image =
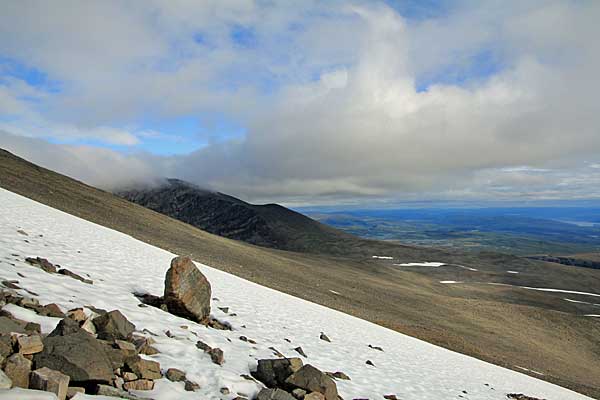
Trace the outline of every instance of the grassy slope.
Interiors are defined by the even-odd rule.
[[[487,285],[442,285],[437,282],[444,279],[522,283],[534,286],[560,287],[591,291],[600,287],[600,272],[592,270],[571,268],[558,265],[525,261],[512,257],[493,254],[476,255],[462,255],[361,240],[351,258],[329,257],[265,249],[212,235],[71,179],[36,166],[0,150],[0,186],[58,209],[127,234],[178,254],[188,254],[198,261],[281,291],[337,309],[466,354],[512,368],[516,365],[544,372],[546,379],[596,397],[600,399],[600,349],[597,339],[600,335],[600,321],[573,315],[589,312],[585,305],[564,302],[562,296]],[[414,268],[400,269],[387,262],[370,260],[367,254],[392,255],[401,260],[412,261],[423,259],[451,261],[480,268],[482,272],[477,273],[451,267],[428,270]],[[508,268],[521,270],[520,280],[503,272]]]

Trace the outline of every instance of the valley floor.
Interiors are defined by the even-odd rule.
[[[500,400],[515,392],[551,400],[590,399],[570,390],[439,347],[342,313],[259,285],[202,264],[197,264],[213,286],[212,312],[215,318],[231,323],[232,331],[215,330],[174,316],[152,307],[142,307],[132,292],[145,292],[157,295],[162,294],[165,273],[173,254],[137,240],[129,236],[83,220],[0,188],[0,280],[17,280],[20,287],[36,293],[41,304],[56,303],[64,310],[90,305],[109,310],[118,309],[146,335],[154,334],[160,354],[152,357],[165,369],[172,367],[181,369],[202,387],[199,392],[185,392],[182,384],[159,379],[153,391],[139,393],[158,400],[183,399],[232,399],[238,395],[252,397],[259,391],[259,384],[241,377],[256,367],[257,359],[274,357],[272,347],[289,357],[299,356],[294,349],[300,345],[308,357],[303,360],[325,371],[342,371],[351,377],[350,381],[337,381],[339,393],[345,399],[360,398],[383,399],[383,395],[394,394],[403,400],[478,399]],[[25,263],[25,257],[42,257],[93,280],[93,286],[60,275],[46,273]],[[225,362],[222,366],[214,365],[208,356],[196,348],[197,339],[224,350]],[[46,332],[59,320],[37,316]],[[26,310],[20,311],[13,306],[12,312],[24,319],[27,315]],[[322,331],[331,339],[331,343],[318,339]],[[255,341],[255,345],[239,339],[242,335]],[[230,390],[229,396],[219,393],[224,386]],[[0,398],[10,398],[6,392],[0,394]],[[382,352],[368,346],[381,346]],[[89,398],[80,394],[77,400]],[[227,307],[226,313],[218,307]],[[368,359],[374,366],[366,365]]]

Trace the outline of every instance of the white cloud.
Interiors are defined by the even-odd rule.
[[[0,123],[0,128],[21,135],[67,139],[86,138],[130,146],[165,133],[135,129],[137,122],[149,113],[158,118],[222,114],[245,128],[247,136],[213,144],[187,155],[153,161],[153,173],[179,177],[252,199],[292,199],[299,202],[358,197],[394,198],[415,196],[536,196],[554,196],[566,185],[574,191],[562,195],[585,196],[585,186],[577,176],[596,183],[597,177],[580,160],[594,160],[600,149],[600,112],[598,71],[600,67],[600,24],[600,3],[558,1],[461,3],[447,15],[418,21],[407,20],[383,4],[372,2],[278,2],[270,7],[254,1],[216,2],[153,2],[142,5],[118,2],[54,4],[48,2],[11,2],[0,18],[0,53],[46,72],[61,83],[61,91],[51,92],[35,87],[35,103],[22,96],[15,83],[0,85],[0,112],[18,116]],[[244,27],[252,39],[250,47],[231,41],[232,26]],[[416,90],[424,82],[432,82],[425,91]],[[43,12],[46,16],[41,23],[33,24]],[[588,196],[599,195],[590,186]]]

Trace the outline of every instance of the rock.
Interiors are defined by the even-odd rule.
[[[171,266],[167,272],[165,280],[164,301],[171,313],[191,320],[200,322],[208,318],[210,311],[211,288],[210,284],[206,278],[198,269],[189,257],[180,257],[174,258],[171,262]]]
[[[126,391],[110,386],[102,384],[98,384],[95,388],[95,394],[102,396],[115,397],[123,399],[134,400],[147,400],[147,399],[131,394]]]
[[[212,348],[207,344],[199,340],[196,344],[196,347],[206,352],[210,351]]]
[[[319,338],[324,341],[331,342],[331,340],[327,337],[329,336],[325,335],[322,331]]]
[[[80,281],[87,284],[93,284],[93,281],[89,279],[84,278],[77,274],[67,269],[63,268],[63,269],[58,270],[58,273],[69,277]]]
[[[136,348],[134,344],[126,341],[120,340],[115,340],[115,347],[121,351],[125,357],[127,357],[132,356],[137,354]]]
[[[78,308],[70,310],[66,313],[67,317],[79,323],[81,323],[86,320],[87,320],[87,316],[83,308]]]
[[[66,316],[62,311],[58,305],[54,303],[52,303],[41,307],[37,310],[39,315],[46,316],[60,318],[65,318]]]
[[[295,348],[294,349],[294,350],[304,357],[306,358],[307,356],[301,347],[297,347]]]
[[[123,378],[125,382],[134,381],[140,378],[134,373],[132,372],[124,372],[123,374]]]
[[[12,354],[13,352],[13,344],[11,336],[7,335],[4,335],[0,336],[0,359],[2,359],[6,358]]]
[[[351,380],[349,376],[342,372],[338,371],[336,372],[326,372],[327,375],[333,378],[343,380]]]
[[[229,307],[217,307],[218,309],[227,314],[229,311]]]
[[[0,316],[0,334],[5,335],[9,335],[12,333],[26,333],[25,328],[10,318],[4,316]]]
[[[285,380],[294,373],[302,368],[303,364],[302,360],[299,358],[283,358],[281,359],[267,359],[259,360],[256,372],[253,373],[253,376],[270,388],[281,387],[285,385]]]
[[[328,376],[310,364],[304,366],[287,378],[285,382],[292,386],[306,390],[308,392],[318,392],[324,394],[326,400],[337,400],[337,388],[335,382]]]
[[[146,379],[138,379],[138,380],[127,382],[124,383],[123,388],[126,390],[152,390],[154,387],[154,383],[152,380]]]
[[[25,261],[32,265],[40,268],[46,272],[49,273],[56,273],[57,269],[56,266],[55,266],[46,259],[38,257],[34,258],[29,257],[25,259]]]
[[[0,390],[3,389],[10,389],[12,386],[12,381],[1,369],[0,372]]]
[[[257,394],[256,400],[295,400],[295,398],[289,393],[281,389],[276,388],[274,389],[263,389]]]
[[[78,394],[85,394],[85,388],[81,387],[69,387],[67,390],[67,394],[66,396],[67,400],[69,400],[76,396]]]
[[[230,394],[230,390],[226,387],[222,387],[221,389],[220,387],[220,393],[224,395],[228,395]]]
[[[30,379],[30,388],[50,392],[56,394],[59,400],[65,400],[67,395],[67,391],[70,378],[58,371],[43,367],[32,372]]]
[[[212,362],[218,365],[222,365],[224,362],[224,355],[223,351],[219,348],[213,348],[207,353],[210,355]]]
[[[89,333],[89,334],[96,335],[97,333],[96,327],[92,321],[91,317],[90,319],[85,320],[81,325],[81,329],[82,329]]]
[[[64,318],[58,323],[56,327],[48,336],[49,337],[64,336],[72,334],[81,332],[81,328],[77,322],[69,318]]]
[[[268,348],[273,351],[274,354],[278,357],[285,358],[285,355],[283,354],[274,347],[273,348],[272,346]]]
[[[543,400],[541,399],[525,395],[520,393],[509,393],[511,394],[507,394],[507,398],[517,400]]]
[[[156,354],[159,352],[151,345],[155,343],[154,339],[150,338],[142,337],[138,337],[133,340],[133,342],[136,347],[136,349],[139,354],[152,355]]]
[[[12,382],[14,387],[28,388],[29,384],[29,377],[31,370],[32,362],[23,356],[22,354],[16,353],[9,357],[6,361],[4,369],[5,374],[10,378]]]
[[[125,360],[125,365],[135,374],[142,379],[152,379],[150,380],[159,379],[162,377],[159,363],[155,361],[147,360],[143,359],[139,356],[135,356],[129,358]]]
[[[34,361],[37,368],[46,367],[51,369],[58,370],[70,377],[72,382],[84,382],[88,381],[103,382],[110,382],[113,376],[114,365],[109,356],[108,351],[110,348],[83,330],[61,336],[60,335],[52,336],[50,335],[43,340],[44,350],[40,353],[34,354]],[[69,321],[77,324],[73,321],[67,318],[60,322]]]
[[[93,319],[94,326],[95,325],[98,334],[98,338],[107,340],[126,339],[131,336],[131,335],[135,329],[135,325],[128,321],[122,313],[118,310],[114,310]]]
[[[35,335],[33,336],[21,336],[17,338],[17,344],[19,353],[26,355],[38,353],[43,350],[43,344],[40,336]]]
[[[312,392],[306,395],[305,394],[304,400],[325,400],[325,396],[322,394],[318,392]]]
[[[185,382],[184,387],[185,391],[195,391],[199,389],[200,389],[200,385],[197,384],[197,383],[190,381],[186,379]]]
[[[297,399],[300,400],[304,399],[304,398],[307,393],[306,391],[302,389],[297,388],[292,391],[292,395]]]
[[[383,352],[384,351],[381,347],[377,346],[373,346],[370,344],[369,343],[368,347],[375,350]]]
[[[27,297],[23,297],[18,299],[17,304],[18,305],[25,308],[32,309],[36,311],[41,307],[38,300],[34,298]]]
[[[40,335],[41,333],[41,325],[38,323],[31,322],[27,322],[26,326],[25,324],[25,329],[28,334],[36,334]]]
[[[382,396],[387,400],[399,400],[395,394],[391,394],[387,395]]]
[[[375,366],[373,362],[370,360],[368,360],[364,363],[371,366]]]
[[[4,280],[0,283],[7,288],[14,289],[21,289],[21,287],[17,285],[18,283],[18,281],[12,281]]]
[[[185,381],[186,379],[186,374],[182,371],[178,369],[174,368],[169,368],[166,372],[166,378],[171,381],[174,382],[178,382]]]

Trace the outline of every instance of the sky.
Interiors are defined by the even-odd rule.
[[[594,0],[378,1],[171,0],[123,1],[55,1],[5,0],[0,15],[0,146],[33,162],[107,190],[159,182],[171,176],[255,202],[278,202],[288,205],[389,205],[404,201],[515,201],[600,199],[600,40],[600,2]]]

